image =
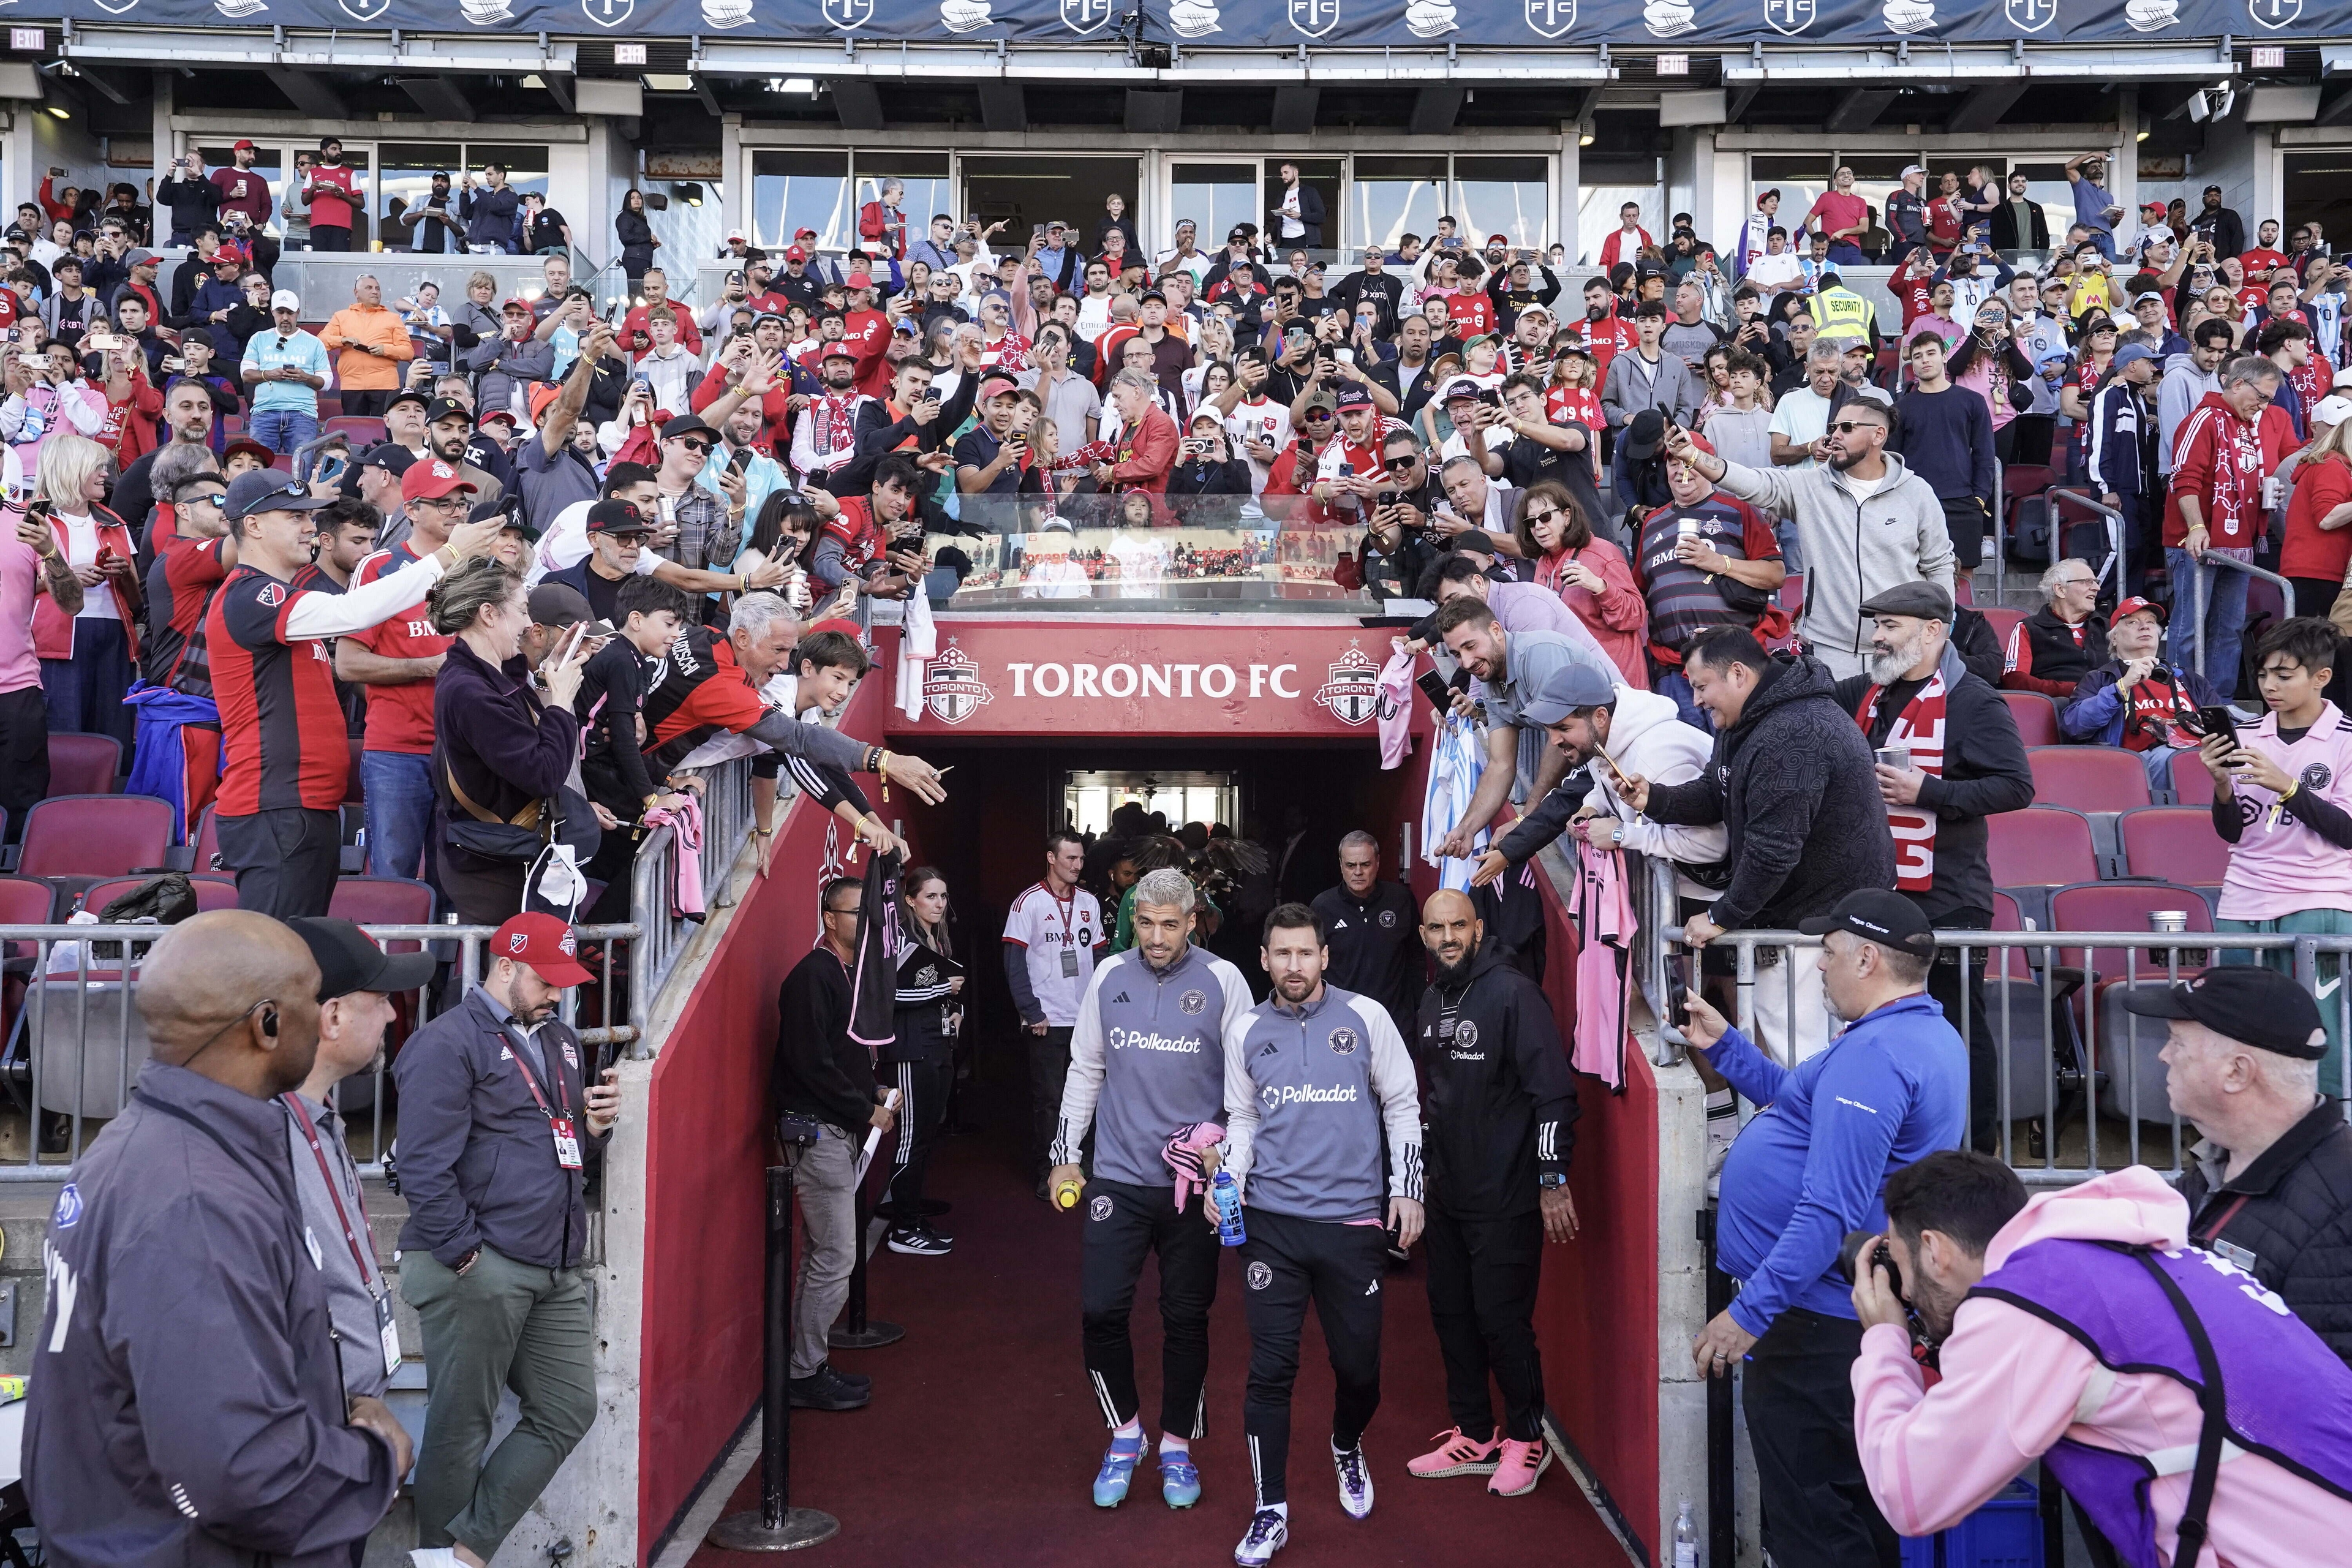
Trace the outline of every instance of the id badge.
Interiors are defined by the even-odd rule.
[[[386,1293],[375,1297],[373,1302],[385,1373],[388,1378],[396,1373],[402,1363],[402,1355],[394,1318],[394,1310],[390,1295]]]
[[[1061,975],[1066,978],[1076,978],[1079,973],[1078,957],[1075,949],[1066,948],[1060,953]]]
[[[583,1169],[580,1145],[573,1121],[567,1117],[551,1119],[551,1130],[561,1167],[571,1172]]]

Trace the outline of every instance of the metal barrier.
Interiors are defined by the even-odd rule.
[[[2285,577],[2209,549],[2201,560],[2203,563],[2226,567],[2275,584],[2282,593],[2286,612],[2293,615],[2294,594],[2292,584]],[[2193,627],[2198,671],[2202,674],[2207,664],[2206,634],[2210,591],[2206,578],[2200,571],[2196,577],[2196,615]],[[2234,686],[2236,671],[2231,672],[2231,685]]]
[[[109,1121],[121,1110],[150,1052],[145,1028],[136,1016],[137,963],[165,930],[157,925],[0,925],[12,974],[27,960],[30,966],[0,1060],[0,1086],[29,1124],[22,1160],[0,1157],[0,1182],[66,1180],[87,1142],[87,1122]],[[596,1053],[590,1078],[617,1048],[641,1043],[650,997],[646,986],[629,984],[625,1023],[615,1018],[616,979],[630,976],[618,954],[640,936],[637,923],[578,927],[585,956],[602,970],[590,984],[565,993],[560,1015]],[[482,973],[482,947],[497,928],[480,925],[370,923],[362,927],[380,942],[429,944],[450,966],[444,981],[403,996],[411,1032],[460,999]],[[345,1079],[335,1090],[337,1108],[345,1117],[353,1158],[366,1176],[384,1173],[386,1067],[381,1059],[371,1072]],[[63,1119],[62,1148],[43,1149],[53,1117]],[[52,973],[52,956],[60,942],[77,951]],[[110,957],[93,953],[96,943],[125,943]],[[592,1002],[592,1021],[581,1027],[583,995]],[[363,1159],[360,1144],[363,1117],[367,1138]]]
[[[633,949],[630,994],[634,1009],[648,1008],[697,931],[699,921],[675,912],[674,890],[677,885],[680,843],[674,826],[657,826],[641,841],[632,866],[631,908],[635,927],[642,934]],[[753,826],[751,757],[733,757],[706,767],[688,770],[705,781],[702,795],[703,837],[699,850],[700,883],[713,909],[726,897],[727,875]],[[633,1018],[639,1027],[631,1055],[646,1056],[643,1011]],[[793,789],[788,773],[778,779],[779,816]]]
[[[2029,1185],[2066,1185],[2127,1164],[2148,1163],[2169,1176],[2179,1175],[2192,1137],[2165,1102],[2164,1068],[2157,1058],[2167,1034],[2162,1022],[2108,1008],[2115,986],[2165,984],[2227,958],[2245,961],[2260,953],[2292,952],[2295,980],[2332,1012],[2336,1040],[2352,1039],[2352,987],[2318,984],[2323,956],[2339,982],[2352,947],[2352,935],[2164,931],[2116,931],[1938,930],[1938,948],[1958,951],[1961,964],[1986,963],[1983,984],[1999,1069],[1995,1101],[2000,1155]],[[1820,984],[1809,959],[1798,956],[1820,950],[1822,940],[1790,931],[1740,931],[1716,939],[1736,952],[1736,1022],[1743,1033],[1786,1068],[1801,1060],[1792,1039],[1762,1040],[1755,1033],[1759,986],[1788,986],[1786,1017],[1796,1015],[1796,986]],[[2352,1111],[2352,1055],[2339,1050],[2337,1082],[2320,1086]],[[2041,1153],[2019,1160],[2014,1136],[2020,1122],[2039,1126]],[[1969,988],[1963,986],[1959,1031],[1966,1040],[1974,1021]],[[1679,945],[1678,925],[1659,942],[1661,974],[1664,949]],[[2079,1112],[2082,1147],[2063,1147]],[[2143,1124],[2161,1125],[2165,1134],[2144,1142]],[[2150,1143],[2169,1145],[2166,1161],[2149,1157]],[[2120,1159],[2106,1158],[2111,1140]]]

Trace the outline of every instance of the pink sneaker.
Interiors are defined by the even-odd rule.
[[[1491,1494],[1505,1497],[1521,1496],[1535,1489],[1539,1476],[1551,1461],[1552,1456],[1548,1445],[1541,1441],[1524,1442],[1506,1439],[1500,1443],[1499,1463],[1492,1467],[1493,1474],[1487,1489]]]
[[[1493,1474],[1497,1467],[1497,1444],[1493,1438],[1482,1443],[1465,1437],[1458,1427],[1436,1436],[1437,1448],[1408,1462],[1408,1474],[1418,1479],[1438,1479],[1467,1474]]]

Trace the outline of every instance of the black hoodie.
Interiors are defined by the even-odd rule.
[[[1737,723],[1718,737],[1707,771],[1685,784],[1651,785],[1646,812],[1659,823],[1727,826],[1731,880],[1709,915],[1723,929],[1791,930],[1800,919],[1826,912],[1844,894],[1861,889],[1888,889],[1895,882],[1893,841],[1874,774],[1871,747],[1852,716],[1836,701],[1835,682],[1824,667],[1811,658],[1778,657],[1765,671]]]
[[[1461,1217],[1499,1218],[1528,1213],[1538,1205],[1538,1173],[1566,1173],[1579,1110],[1573,1076],[1549,1003],[1536,984],[1512,966],[1504,949],[1489,940],[1473,958],[1466,978],[1440,977],[1423,992],[1411,1044],[1428,1087],[1423,1105],[1428,1126],[1424,1148],[1429,1201]]]

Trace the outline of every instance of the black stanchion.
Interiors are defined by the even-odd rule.
[[[867,1262],[873,1246],[871,1208],[863,1183],[856,1193],[856,1254],[844,1317],[829,1331],[828,1346],[836,1349],[869,1349],[888,1345],[903,1338],[906,1331],[900,1325],[867,1318]]]
[[[793,1175],[789,1166],[774,1166],[767,1170],[768,1206],[765,1359],[762,1415],[761,1507],[726,1516],[708,1533],[707,1543],[723,1550],[741,1552],[788,1552],[819,1544],[839,1533],[839,1521],[823,1511],[790,1506],[790,1379],[793,1270]]]
[[[1730,1564],[1736,1559],[1736,1501],[1734,1485],[1736,1468],[1735,1393],[1731,1373],[1708,1379],[1706,1394],[1707,1510],[1708,1561],[1717,1564]],[[1706,1265],[1706,1310],[1710,1321],[1728,1307],[1734,1295],[1732,1279],[1717,1266],[1717,1212],[1709,1208],[1699,1212],[1698,1220]]]

